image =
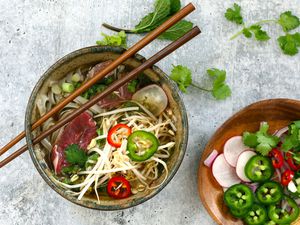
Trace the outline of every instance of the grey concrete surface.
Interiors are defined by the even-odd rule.
[[[174,225],[189,224],[194,225],[199,224],[206,225],[214,223],[200,202],[197,191],[197,171],[199,158],[206,143],[217,127],[236,111],[249,104],[262,99],[279,97],[300,98],[300,54],[290,57],[282,54],[276,43],[276,37],[282,33],[277,25],[264,26],[273,38],[266,43],[258,43],[241,37],[234,41],[228,41],[229,37],[238,30],[237,26],[225,20],[223,14],[226,8],[232,5],[233,1],[205,0],[193,1],[198,9],[188,18],[202,28],[203,34],[158,64],[165,71],[169,74],[172,64],[182,64],[191,68],[195,82],[208,87],[209,81],[205,72],[207,68],[214,67],[227,69],[229,83],[232,88],[232,97],[225,101],[216,101],[208,94],[190,88],[184,98],[189,117],[190,129],[189,143],[185,158],[177,174],[167,187],[157,196],[144,204],[127,210],[115,212],[101,212],[82,208],[66,201],[48,187],[33,165],[27,152],[0,171],[0,225],[72,225],[96,224],[101,225],[152,224]],[[23,130],[25,108],[31,91],[41,74],[59,58],[76,49],[92,45],[99,39],[101,31],[107,32],[100,24],[106,22],[125,27],[133,27],[144,14],[150,10],[153,0],[0,0],[0,140],[1,146]],[[238,0],[242,7],[246,21],[251,22],[261,19],[276,18],[282,11],[289,10],[300,16],[300,0],[283,1],[279,0]],[[150,46],[139,52],[148,58],[168,42],[156,41]],[[128,44],[133,44],[141,38],[136,35],[130,35]]]

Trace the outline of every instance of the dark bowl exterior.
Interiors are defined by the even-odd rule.
[[[96,200],[88,198],[84,198],[80,201],[75,197],[67,193],[66,190],[57,185],[53,182],[51,169],[49,167],[45,159],[45,154],[41,146],[33,146],[32,141],[34,136],[38,134],[38,131],[32,131],[31,126],[36,120],[34,116],[35,112],[35,104],[39,92],[43,90],[43,86],[53,77],[58,77],[67,74],[66,72],[78,67],[88,64],[96,64],[101,57],[104,59],[113,59],[117,57],[125,51],[125,49],[117,47],[99,46],[92,46],[77,50],[63,57],[50,67],[42,76],[37,83],[33,90],[27,105],[25,120],[25,125],[26,139],[30,155],[37,170],[49,186],[64,198],[78,205],[93,209],[102,210],[120,210],[138,205],[150,199],[162,190],[170,181],[174,176],[178,169],[184,157],[187,145],[188,137],[188,121],[184,104],[179,93],[179,90],[175,83],[169,79],[167,75],[156,66],[145,71],[145,74],[150,76],[153,81],[161,85],[168,95],[172,109],[176,110],[178,121],[179,130],[176,138],[179,142],[176,147],[175,150],[167,164],[170,171],[166,180],[162,185],[143,196],[130,197],[130,198],[123,200],[109,200],[101,201],[99,205]],[[145,59],[141,55],[136,55],[131,59],[127,63],[134,68],[141,64]],[[165,174],[163,173],[161,177]]]

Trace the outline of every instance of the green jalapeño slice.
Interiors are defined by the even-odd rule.
[[[128,138],[127,146],[128,156],[134,161],[144,161],[150,158],[157,151],[159,144],[159,142],[155,135],[149,132],[148,132],[140,130],[132,133]]]
[[[266,205],[274,204],[278,202],[282,199],[283,195],[283,190],[280,184],[276,182],[270,181],[268,181],[260,186],[256,191],[256,196],[259,202]]]
[[[243,211],[247,211],[253,204],[254,200],[254,196],[251,189],[247,186],[243,184],[238,184],[231,186],[224,194],[224,200],[226,205],[235,213],[235,212],[241,215],[243,214]]]
[[[251,208],[247,214],[244,219],[244,222],[248,225],[264,225],[266,222],[268,218],[266,209],[262,206],[257,204],[254,204]]]
[[[246,175],[251,181],[256,182],[264,182],[270,179],[272,176],[274,172],[274,169],[272,165],[271,160],[267,157],[259,155],[255,155],[257,156],[253,156],[247,163],[245,167],[245,173]]]

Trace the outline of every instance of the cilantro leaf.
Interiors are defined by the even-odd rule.
[[[281,36],[277,39],[278,43],[284,54],[290,55],[292,56],[298,53],[298,49],[300,46],[300,33],[296,32],[298,33],[292,34],[286,34],[285,36]]]
[[[289,130],[288,134],[284,139],[282,146],[281,145],[282,150],[286,152],[290,150],[291,149],[296,148],[300,146],[300,137],[299,126],[298,128],[299,123],[300,122],[296,121],[289,125]]]
[[[252,31],[256,39],[256,40],[261,41],[266,41],[270,39],[270,38],[267,33],[267,32],[261,29],[263,28],[259,25],[253,25],[248,28]]]
[[[173,64],[173,68],[171,72],[170,78],[177,83],[177,84],[179,88],[182,92],[186,92],[186,88],[191,85],[192,81],[192,77],[191,70],[184,66],[180,65],[174,66]]]
[[[88,157],[84,150],[80,149],[78,145],[76,144],[70,144],[65,150],[65,154],[67,162],[74,165],[79,165],[80,167],[84,167],[85,164],[88,158]]]
[[[243,143],[247,146],[252,147],[250,148],[254,148],[259,144],[258,142],[256,134],[255,134],[248,132],[244,132],[243,135]]]
[[[243,31],[244,36],[247,38],[251,38],[252,36],[252,34],[248,28],[244,28]]]
[[[172,40],[172,41],[176,40],[185,34],[193,28],[193,23],[185,20],[181,20],[183,21],[180,21],[174,25],[158,37],[160,38],[158,39],[163,39]]]
[[[300,21],[298,17],[294,15],[293,16],[291,11],[287,11],[281,14],[279,19],[278,22],[282,27],[284,32],[287,32],[292,30],[296,28],[300,25]]]
[[[256,149],[256,151],[262,155],[266,156],[274,147],[276,147],[280,140],[278,137],[268,134],[269,125],[265,122],[261,124],[260,129],[256,133],[244,132],[243,135],[243,142],[245,145]]]
[[[79,172],[80,168],[78,165],[69,165],[71,166],[67,166],[62,168],[62,173],[65,174],[77,174],[75,173]]]
[[[121,46],[122,47],[127,48],[127,44],[126,33],[123,31],[121,31],[115,35],[112,35],[110,36],[106,34],[102,33],[103,38],[104,36],[103,40],[99,41],[101,40],[96,41],[96,44],[99,45],[117,46]]]
[[[212,94],[215,99],[220,100],[226,99],[227,97],[231,96],[231,90],[229,86],[225,83],[226,77],[226,71],[214,68],[212,69],[208,69],[207,72],[214,80],[213,81],[213,85]]]
[[[241,15],[241,8],[238,4],[234,3],[233,8],[229,8],[226,10],[225,17],[228,20],[234,22],[238,24],[243,24],[243,17]]]
[[[135,27],[135,28],[133,31],[137,33],[141,33],[150,31],[157,27],[161,22],[161,20],[165,19],[170,13],[171,8],[171,4],[170,0],[156,0],[154,12],[150,13],[143,18],[142,19]]]

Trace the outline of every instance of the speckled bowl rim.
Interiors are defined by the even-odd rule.
[[[188,140],[188,120],[186,111],[185,106],[182,100],[182,96],[176,84],[161,70],[157,66],[153,66],[152,69],[158,74],[160,78],[164,79],[172,92],[172,96],[178,101],[176,101],[179,107],[179,111],[182,116],[181,122],[182,124],[182,141],[181,146],[179,146],[180,151],[176,162],[171,170],[170,170],[168,178],[164,182],[164,183],[147,196],[132,201],[125,206],[119,205],[109,205],[93,204],[93,206],[89,204],[84,204],[84,201],[75,201],[74,197],[70,197],[70,195],[64,195],[65,191],[60,190],[48,176],[45,172],[38,160],[35,154],[32,142],[31,125],[31,117],[34,106],[33,101],[34,103],[38,92],[49,75],[63,64],[68,61],[73,59],[83,54],[93,53],[108,52],[112,52],[120,54],[126,50],[120,47],[100,46],[90,46],[80,49],[76,50],[68,54],[60,59],[51,66],[41,77],[35,86],[31,94],[26,108],[25,123],[26,140],[30,155],[33,162],[37,170],[42,177],[51,188],[64,198],[70,201],[75,204],[88,208],[106,211],[120,210],[133,207],[138,205],[150,199],[160,192],[172,179],[175,175],[179,168],[183,160],[186,151]],[[142,55],[137,54],[132,57],[140,61],[144,61],[145,59]]]

